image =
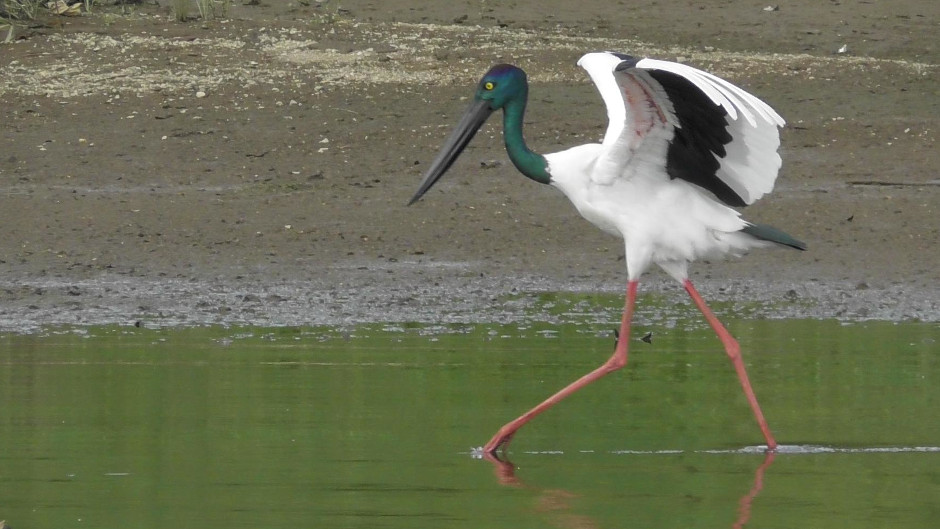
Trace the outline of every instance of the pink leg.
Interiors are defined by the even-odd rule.
[[[689,280],[685,278],[683,285],[696,305],[705,317],[723,344],[727,354],[731,360],[737,373],[741,386],[764,436],[769,450],[775,450],[777,446],[764,417],[750,383],[741,357],[739,344],[730,334],[708,307],[702,298]]]
[[[521,416],[502,427],[483,448],[485,453],[493,454],[502,446],[507,445],[518,430],[533,418],[573,393],[607,374],[623,367],[627,364],[630,325],[633,313],[637,290],[638,280],[630,280],[628,284],[626,300],[618,339],[613,355],[602,365],[564,388]]]

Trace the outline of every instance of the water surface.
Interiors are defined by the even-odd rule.
[[[120,327],[47,330],[42,334],[0,336],[0,517],[14,527],[164,528],[169,527],[468,528],[589,527],[704,528],[709,527],[928,528],[940,518],[940,378],[937,324],[730,320],[729,327],[739,338],[757,395],[783,450],[769,459],[756,446],[763,441],[718,342],[699,321],[639,326],[638,335],[652,330],[652,344],[633,341],[628,369],[602,380],[535,420],[515,437],[506,466],[470,456],[500,425],[607,358],[613,346],[609,323],[486,325],[443,327],[369,326],[341,330],[309,328],[208,328],[173,330]]]

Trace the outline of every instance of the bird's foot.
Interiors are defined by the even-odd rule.
[[[515,430],[507,431],[505,427],[502,427],[482,448],[482,452],[486,454],[495,455],[502,448],[504,452],[506,447],[508,445],[515,433]]]

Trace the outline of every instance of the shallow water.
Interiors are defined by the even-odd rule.
[[[719,344],[698,320],[637,326],[637,336],[652,330],[652,344],[633,340],[629,366],[570,398],[523,429],[510,446],[511,465],[474,458],[471,453],[503,423],[607,358],[613,346],[609,323],[574,317],[569,325],[455,326],[449,327],[369,326],[345,330],[315,329],[210,328],[169,330],[117,327],[50,330],[38,335],[0,335],[0,517],[14,527],[160,527],[477,528],[592,527],[703,528],[707,527],[934,528],[940,512],[940,329],[936,324],[729,320],[729,327],[740,340],[755,389],[782,449],[767,457],[756,447],[763,441]]]

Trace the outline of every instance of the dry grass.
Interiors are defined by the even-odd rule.
[[[184,21],[188,19],[190,14],[191,4],[190,0],[172,0],[171,5],[173,16],[177,21]]]
[[[30,20],[35,18],[40,10],[44,8],[45,0],[0,0],[0,19],[21,20]]]
[[[43,7],[43,0],[0,0],[0,43],[5,44],[13,42],[14,39],[16,26],[15,21],[22,20],[30,20],[34,19]]]
[[[228,0],[172,0],[171,5],[174,18],[178,21],[185,21],[189,19],[194,4],[199,17],[204,20],[225,17],[228,11]]]

